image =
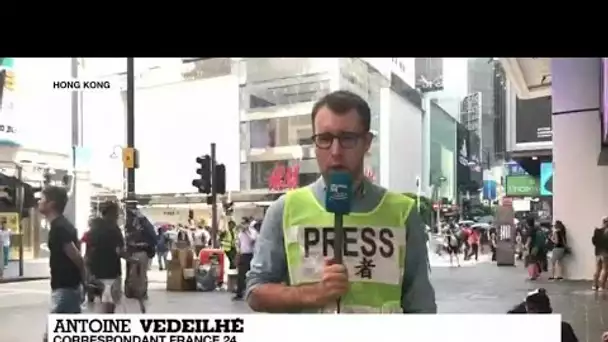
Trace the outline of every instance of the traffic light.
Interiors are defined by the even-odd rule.
[[[200,193],[210,194],[211,192],[211,157],[208,155],[204,155],[206,156],[196,158],[196,161],[199,167],[195,172],[201,177],[192,181],[192,185],[197,188]]]
[[[213,185],[217,194],[225,194],[226,192],[226,169],[224,164],[217,164],[215,170],[215,176],[214,183]]]

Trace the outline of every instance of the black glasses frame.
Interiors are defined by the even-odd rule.
[[[346,149],[351,149],[355,148],[361,139],[370,133],[366,132],[362,133],[349,132],[338,135],[333,134],[329,133],[322,133],[313,135],[311,138],[316,147],[326,150],[326,149],[330,149],[333,144],[337,139],[341,148]],[[322,143],[319,140],[320,137],[332,137],[331,141]]]

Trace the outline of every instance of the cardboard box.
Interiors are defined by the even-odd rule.
[[[176,250],[178,251],[178,256],[179,264],[180,264],[182,268],[193,268],[194,262],[194,252],[189,248],[184,248]]]
[[[192,259],[188,259],[188,255],[192,256],[192,253],[178,251],[178,257],[170,261],[167,266],[167,278],[166,287],[167,291],[196,291],[196,280],[194,276],[194,270],[197,263]],[[185,267],[180,263],[185,262],[190,267]]]

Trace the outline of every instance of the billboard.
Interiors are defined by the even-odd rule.
[[[527,175],[522,176],[506,176],[506,196],[513,197],[534,197],[540,194],[539,180],[535,177]]]
[[[516,144],[527,143],[548,142],[552,141],[552,126],[551,122],[552,116],[551,96],[530,99],[516,99],[516,109],[515,140]]]
[[[456,160],[457,168],[456,172],[457,184],[459,189],[462,189],[468,187],[470,182],[470,174],[469,161],[470,157],[469,150],[470,152],[469,141],[469,132],[463,125],[459,124],[457,125],[456,144],[457,151]]]
[[[553,162],[543,162],[541,164],[540,187],[540,196],[552,196],[553,194],[552,186],[553,182]]]
[[[0,57],[0,145],[6,145],[17,146],[21,144],[17,142],[16,132],[17,133],[16,123],[17,117],[14,111],[15,91],[15,81],[14,58],[4,57]]]
[[[457,166],[456,174],[458,187],[460,191],[478,191],[483,185],[483,174],[479,154],[480,139],[477,135],[468,131],[462,124],[457,124],[457,131],[456,143],[457,151],[457,158],[456,162]]]

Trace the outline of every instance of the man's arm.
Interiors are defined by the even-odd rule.
[[[316,293],[314,285],[292,287],[286,284],[288,276],[284,244],[282,222],[285,199],[283,195],[268,208],[260,232],[256,241],[254,254],[250,270],[247,275],[247,287],[246,298],[251,308],[256,311],[263,312],[274,312],[281,313],[297,311],[314,306],[316,298]]]
[[[424,225],[417,212],[411,212],[406,223],[407,234],[405,264],[405,270],[403,279],[402,300],[401,300],[404,313],[436,313],[437,309],[434,290],[429,278],[429,264],[427,246],[426,244],[427,238]]]

